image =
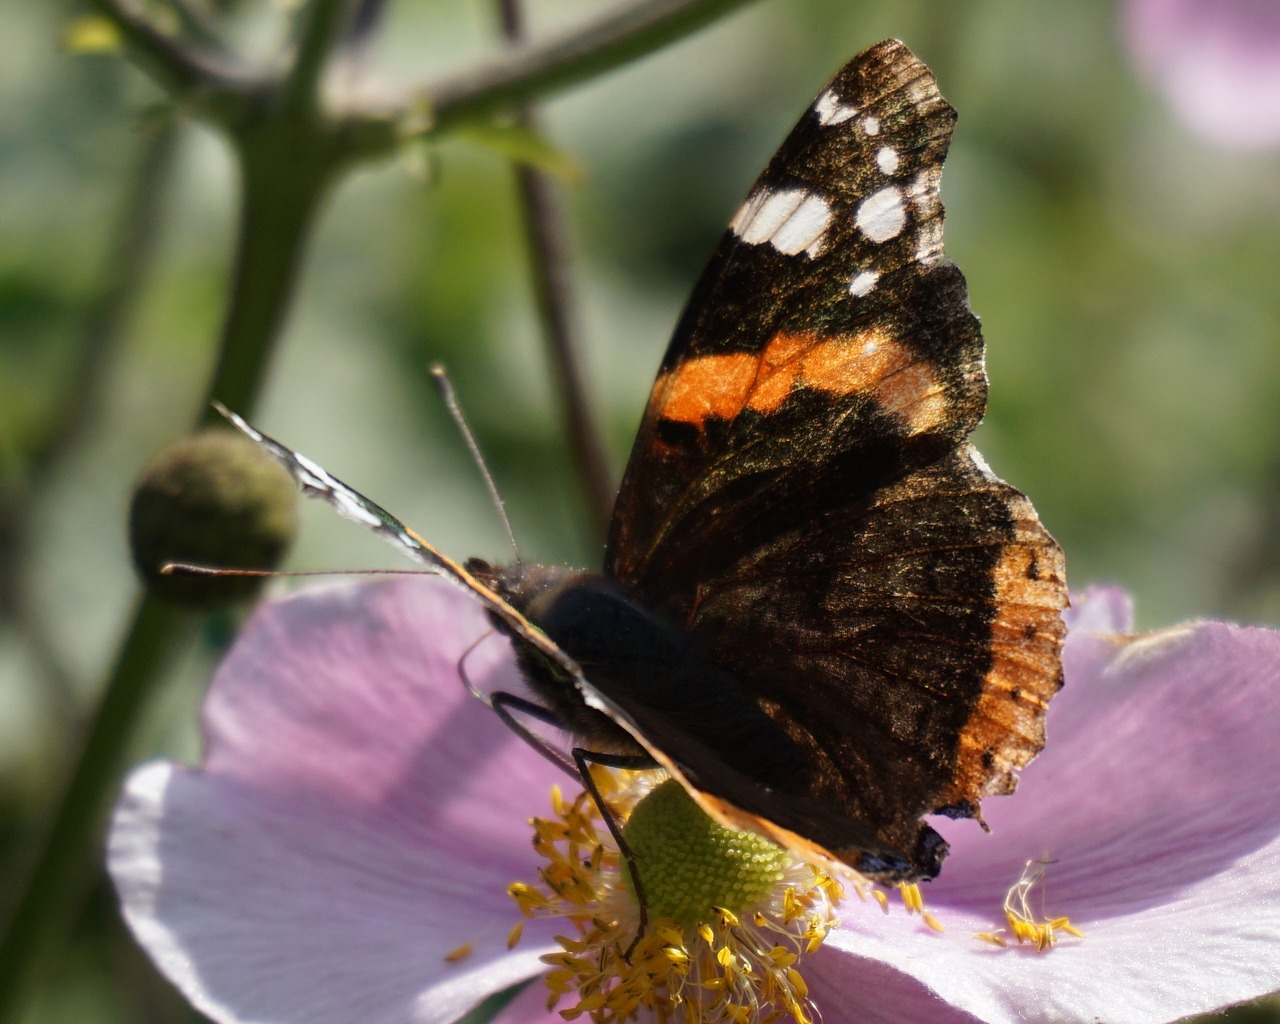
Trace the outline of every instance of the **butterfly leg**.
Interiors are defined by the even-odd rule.
[[[523,715],[556,728],[564,728],[564,724],[548,709],[523,697],[503,691],[498,691],[491,694],[475,689],[468,681],[468,687],[477,698],[487,703],[509,729],[547,760],[570,776],[578,776],[582,774],[580,767],[567,757],[548,740],[535,732],[522,722],[516,715]]]
[[[571,751],[574,762],[586,788],[600,812],[603,820],[626,863],[636,897],[639,910],[639,922],[636,935],[623,954],[623,959],[629,963],[632,952],[647,930],[648,916],[648,905],[635,856],[625,839],[617,821],[592,778],[589,768],[591,762],[607,767],[636,770],[654,767],[652,759],[642,754],[611,754],[586,750],[575,746]]]

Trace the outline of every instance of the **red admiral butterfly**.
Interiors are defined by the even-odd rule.
[[[901,43],[886,40],[859,55],[834,78],[793,130],[737,212],[693,293],[662,363],[617,499],[603,573],[521,563],[508,567],[449,560],[368,499],[233,416],[235,424],[270,450],[304,487],[474,593],[515,646],[520,664],[549,717],[573,730],[590,750],[660,764],[709,812],[730,826],[753,829],[805,854],[835,857],[880,882],[930,878],[938,872],[947,844],[921,818],[928,813],[977,818],[982,797],[1012,791],[1019,770],[1042,749],[1044,709],[1061,683],[1062,608],[1067,604],[1062,554],[1023,495],[997,478],[966,439],[985,411],[983,344],[960,271],[943,256],[939,178],[956,117],[927,68]]]

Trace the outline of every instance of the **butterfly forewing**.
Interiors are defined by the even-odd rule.
[[[700,570],[686,555],[703,549],[729,494],[785,493],[795,520],[841,499],[854,478],[869,489],[904,465],[934,459],[973,430],[986,403],[981,336],[958,271],[941,259],[942,209],[937,190],[955,116],[927,69],[901,43],[887,42],[867,50],[841,71],[808,110],[745,199],[686,307],[652,391],[615,509],[608,564],[621,579],[662,585]],[[743,522],[741,528],[768,529],[769,524]],[[824,478],[803,475],[823,466]]]

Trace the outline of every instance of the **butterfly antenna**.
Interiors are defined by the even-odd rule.
[[[430,369],[444,404],[453,419],[488,490],[493,504],[501,520],[517,563],[522,561],[511,524],[505,510],[505,506],[475,438],[460,408],[455,391],[442,364],[434,364]]]
[[[212,577],[249,577],[266,578],[289,577],[397,575],[438,575],[429,569],[338,569],[316,570],[277,570],[215,567],[183,562],[167,562],[158,569],[161,575]]]

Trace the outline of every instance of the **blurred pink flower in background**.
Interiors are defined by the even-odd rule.
[[[424,578],[308,590],[259,608],[215,676],[204,710],[207,755],[198,770],[160,761],[133,772],[112,824],[109,859],[127,922],[158,965],[202,1012],[225,1024],[447,1024],[493,993],[541,974],[563,920],[532,919],[514,951],[506,943],[517,914],[506,887],[537,872],[527,819],[546,810],[549,786],[566,780],[465,693],[458,659],[489,628],[478,605],[446,583]],[[1124,595],[1104,589],[1087,595],[1070,614],[1065,687],[1049,713],[1049,743],[1014,796],[987,801],[988,836],[971,823],[944,822],[953,852],[925,896],[947,933],[939,935],[908,914],[846,898],[839,929],[798,965],[824,1024],[1092,1021],[1126,1024],[1175,1020],[1280,990],[1280,633],[1205,622],[1133,637]],[[1040,955],[1025,947],[996,948],[973,937],[1003,926],[1002,900],[1029,860],[1048,855],[1045,911],[1070,917],[1086,934]],[[469,677],[487,689],[518,685],[505,643],[485,640],[465,661]],[[532,984],[498,1015],[499,1024],[554,1020],[543,984]]]
[[[1140,69],[1157,87],[1190,129],[1212,143],[1253,149],[1280,143],[1280,3],[1275,0],[1127,0],[1123,10],[1126,39]]]

